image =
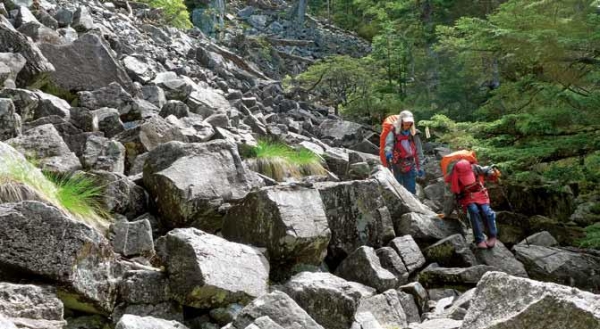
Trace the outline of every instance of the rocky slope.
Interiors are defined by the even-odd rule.
[[[208,39],[198,30],[184,32],[157,24],[161,13],[142,4],[130,2],[4,0],[0,8],[0,160],[25,164],[25,156],[42,169],[59,175],[83,170],[105,188],[102,202],[114,220],[108,231],[80,220],[35,195],[0,204],[0,327],[5,328],[341,328],[564,328],[567,320],[575,329],[600,327],[600,296],[587,291],[597,292],[600,286],[600,257],[560,247],[549,233],[536,234],[520,244],[520,238],[540,229],[513,225],[514,240],[485,251],[471,249],[459,221],[440,221],[431,209],[439,199],[431,195],[427,207],[398,184],[389,171],[378,164],[375,133],[362,126],[329,115],[329,109],[314,104],[286,99],[276,75],[244,57],[244,53]],[[320,154],[328,165],[329,175],[279,184],[249,170],[238,149],[265,136],[273,136]],[[250,16],[272,29],[276,21],[252,16],[266,13],[259,5]],[[435,180],[435,161],[430,162],[428,181]],[[330,52],[321,43],[312,54]],[[40,175],[38,169],[27,167],[31,176]]]

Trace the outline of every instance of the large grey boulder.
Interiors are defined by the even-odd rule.
[[[131,270],[124,273],[122,280],[119,283],[119,299],[126,304],[157,304],[167,302],[169,299],[169,294],[168,279],[165,273],[157,270]]]
[[[419,245],[425,245],[433,243],[455,234],[462,234],[463,230],[461,223],[459,221],[455,220],[440,219],[434,214],[407,213],[394,221],[394,228],[397,235],[411,235]]]
[[[247,305],[236,317],[232,324],[233,328],[237,328],[242,329],[247,327],[260,318],[265,316],[269,318],[278,325],[286,329],[298,328],[313,329],[322,329],[323,327],[310,317],[310,315],[304,310],[291,298],[286,294],[280,291],[274,291],[274,292],[260,296]]]
[[[192,226],[210,231],[214,231],[221,228],[222,222],[222,216],[217,209],[225,202],[242,199],[252,188],[261,186],[258,178],[248,170],[242,162],[235,146],[223,141],[217,140],[206,143],[192,143],[170,142],[159,146],[150,152],[144,166],[143,180],[146,187],[152,196],[157,202],[158,211],[167,227]]]
[[[420,317],[419,308],[416,303],[413,295],[397,289],[397,295],[403,310],[406,316],[406,321],[409,323],[416,322],[420,322]]]
[[[409,272],[404,263],[402,259],[397,252],[393,248],[389,247],[383,247],[376,250],[376,254],[380,261],[382,267],[387,270],[391,272],[398,280],[398,284],[405,284],[408,280]]]
[[[187,100],[187,104],[189,107],[191,112],[199,114],[206,118],[220,110],[227,110],[231,108],[231,106],[224,96],[216,90],[211,88],[194,85],[194,89],[190,94]]]
[[[148,316],[143,317],[129,314],[125,314],[119,321],[115,327],[115,329],[187,329],[187,327],[177,321],[160,319]]]
[[[347,280],[358,282],[377,289],[380,293],[389,289],[396,288],[398,281],[396,277],[390,272],[382,267],[378,258],[373,248],[364,246],[359,248],[342,261],[335,271],[335,274]]]
[[[100,170],[117,173],[118,174],[124,174],[125,168],[125,161],[126,151],[124,146],[120,142],[100,136],[92,133],[86,140],[82,155],[80,159],[84,169],[93,170]]]
[[[546,231],[542,231],[534,234],[526,238],[517,244],[522,245],[535,245],[547,247],[554,247],[558,246],[558,242],[550,233]]]
[[[340,261],[359,247],[364,245],[376,248],[384,246],[395,236],[389,212],[378,192],[377,183],[373,180],[336,183],[332,182],[318,183],[314,185],[319,191],[325,207],[327,218],[332,235],[327,258],[335,264]]]
[[[475,286],[482,276],[487,272],[498,270],[494,267],[483,265],[478,265],[466,268],[451,268],[439,267],[437,264],[433,263],[419,273],[418,280],[425,288],[438,288],[448,286],[452,286],[457,289],[466,290]]]
[[[375,171],[371,177],[378,182],[380,193],[383,197],[395,224],[404,214],[411,213],[423,214],[428,216],[436,214],[425,206],[411,193],[402,186],[398,182],[390,171],[390,170],[380,165],[376,167]]]
[[[21,134],[22,125],[20,116],[16,113],[14,105],[11,99],[0,98],[0,141],[16,137]]]
[[[364,128],[360,124],[349,121],[329,119],[322,122],[319,126],[320,135],[321,139],[328,139],[332,141],[335,146],[342,146],[346,147],[353,145],[362,140]]]
[[[244,328],[247,329],[285,329],[267,316],[263,316],[263,317],[258,318],[252,323],[246,327]]]
[[[40,167],[51,172],[60,173],[67,173],[72,172],[81,168],[81,164],[79,160],[73,152],[69,148],[52,124],[46,124],[28,130],[20,136],[5,141],[26,156],[32,157],[38,163]]]
[[[596,257],[591,255],[564,250],[559,248],[530,245],[517,245],[513,248],[517,260],[523,263],[530,278],[537,280],[553,282],[576,287],[583,289],[598,289],[600,286],[600,275],[598,274],[600,267],[600,257]]]
[[[152,229],[150,223],[147,219],[141,219],[143,220],[128,222],[130,221],[117,221],[110,226],[109,233],[109,238],[113,244],[114,251],[128,257],[141,255],[150,257],[154,255],[154,245],[152,237]]]
[[[535,329],[564,328],[600,328],[600,296],[552,283],[544,283],[527,279],[515,277],[499,272],[490,272],[483,276],[475,291],[475,295],[463,322],[462,329],[522,328]]]
[[[13,52],[18,49],[17,53],[24,57],[26,60],[25,66],[20,71],[17,76],[17,84],[22,87],[31,86],[37,86],[43,83],[48,73],[53,72],[55,68],[46,58],[37,46],[24,35],[14,29],[10,22],[4,16],[0,15],[0,52]]]
[[[224,239],[193,228],[171,230],[158,244],[164,244],[160,248],[164,254],[161,255],[166,265],[169,277],[169,285],[172,297],[181,304],[199,308],[214,308],[223,306],[233,303],[247,304],[253,299],[267,292],[269,265],[267,259],[258,251],[249,246],[231,242]]]
[[[145,84],[154,78],[156,73],[153,68],[157,65],[150,60],[152,59],[142,57],[142,56],[137,57],[133,56],[126,56],[123,60],[123,65],[126,71],[132,80]]]
[[[123,215],[129,219],[133,219],[141,215],[147,211],[149,200],[148,196],[145,190],[125,176],[117,173],[104,171],[91,171],[86,174],[94,179],[97,184],[102,187],[102,196],[97,199],[105,210],[113,214],[119,214]]]
[[[395,290],[390,289],[380,294],[370,297],[361,299],[357,313],[370,312],[380,325],[384,328],[405,328],[407,325],[407,318],[402,304],[399,297],[399,293]]]
[[[345,149],[339,148],[327,147],[324,154],[322,156],[326,163],[329,170],[341,178],[346,178],[348,173],[349,167],[349,156]]]
[[[350,327],[354,321],[354,317],[360,304],[361,299],[370,297],[374,295],[375,290],[358,283],[347,281],[332,274],[328,273],[319,273],[303,272],[294,276],[287,282],[283,288],[286,293],[291,297],[314,319],[326,329],[346,329]]]
[[[23,122],[30,121],[34,119],[35,113],[37,108],[39,104],[39,98],[36,92],[24,89],[10,88],[0,89],[0,98],[7,98],[11,99],[14,104],[16,112],[20,115]]]
[[[102,131],[107,138],[111,138],[116,135],[125,130],[117,109],[104,107],[90,112],[95,119],[98,124],[99,131]]]
[[[463,236],[459,234],[456,234],[439,241],[424,250],[424,255],[428,261],[437,263],[441,266],[448,267],[468,267],[477,265],[477,261],[474,254],[470,249],[468,244]]]
[[[23,69],[26,63],[26,59],[22,55],[18,53],[8,52],[0,52],[0,66],[3,66],[3,69],[0,69],[0,77],[0,87],[3,86],[7,88],[16,88],[16,81],[18,73]]]
[[[89,311],[104,312],[112,310],[116,297],[116,286],[112,271],[115,259],[110,244],[99,232],[87,225],[71,218],[55,207],[36,201],[25,201],[18,203],[7,203],[0,205],[0,267],[9,268],[24,275],[34,275],[60,284],[62,293],[69,308]]]
[[[206,142],[210,140],[215,134],[213,127],[209,124],[203,121],[202,117],[195,115],[191,117],[184,117],[180,119],[173,115],[171,115],[166,118],[166,121],[175,127],[177,127],[181,133],[190,142]]]
[[[81,91],[77,93],[79,101],[78,105],[92,110],[99,109],[105,107],[118,109],[120,113],[124,114],[131,111],[133,107],[134,99],[118,82],[111,82],[110,84],[92,91]]]
[[[314,189],[292,188],[276,188],[265,188],[259,191],[250,193],[239,203],[229,209],[224,219],[222,234],[226,239],[259,247],[266,247],[273,270],[277,268],[278,272],[285,272],[297,265],[307,264],[312,265],[318,265],[324,260],[331,235],[328,225],[323,204],[318,191]],[[272,273],[272,277],[278,277],[286,273]]]
[[[409,326],[409,329],[458,329],[462,328],[462,321],[442,318],[443,319],[437,319],[427,320],[421,323],[416,323]]]
[[[85,32],[92,29],[94,26],[93,19],[89,11],[88,7],[82,6],[75,11],[73,18],[72,27],[78,32]]]
[[[132,82],[124,70],[112,55],[109,49],[97,35],[93,34],[85,34],[75,41],[71,43],[64,45],[41,44],[40,49],[56,69],[50,76],[51,82],[59,88],[65,90],[73,91],[92,90],[107,86],[112,82],[116,82],[128,88]]]
[[[16,284],[0,282],[0,317],[4,316],[6,320],[19,326],[19,328],[40,328],[44,329],[63,328],[66,324],[63,318],[63,304],[57,296],[55,287],[46,286],[39,286],[28,284]],[[0,319],[0,328],[6,328],[2,322]]]
[[[518,276],[527,278],[528,275],[524,266],[520,261],[516,259],[514,255],[506,248],[502,242],[498,241],[494,248],[484,249],[475,249],[475,255],[479,264],[487,265],[495,267],[499,271],[507,273],[514,276]]]
[[[408,272],[412,273],[421,268],[425,264],[426,260],[424,256],[419,247],[410,235],[406,235],[401,237],[397,237],[390,241],[389,246],[395,250],[398,254],[402,260]]]
[[[134,163],[137,156],[152,150],[161,144],[173,141],[187,141],[187,139],[180,131],[178,127],[174,126],[159,116],[154,116],[145,120],[140,124],[134,128],[128,129],[115,136],[114,139],[122,143],[126,150],[126,168],[130,168]]]
[[[111,315],[113,325],[119,322],[124,315],[134,315],[140,317],[151,317],[171,321],[176,321],[180,323],[184,323],[184,319],[183,315],[182,306],[175,302],[161,302],[154,304],[134,304],[122,303],[117,306]],[[70,324],[73,321],[69,321]]]

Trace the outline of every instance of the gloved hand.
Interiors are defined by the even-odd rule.
[[[425,176],[425,173],[423,169],[419,169],[417,174],[419,178],[420,176],[421,178]]]
[[[385,151],[386,162],[387,160],[388,165],[390,165],[393,159],[393,153],[391,151],[387,151],[386,153]]]

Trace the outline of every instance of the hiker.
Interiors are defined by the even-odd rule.
[[[499,172],[492,166],[483,167],[465,159],[461,159],[450,165],[445,180],[448,184],[451,194],[447,193],[444,205],[444,212],[438,216],[442,218],[448,217],[452,213],[457,201],[466,213],[472,226],[474,237],[476,247],[482,249],[493,248],[497,241],[498,230],[496,224],[496,214],[490,207],[490,201],[488,192],[483,183],[483,176],[493,180],[499,178]],[[482,223],[487,229],[488,240],[484,239]]]
[[[388,165],[392,170],[397,181],[413,194],[416,194],[416,176],[423,177],[425,174],[422,166],[424,158],[422,148],[422,143],[414,123],[414,116],[410,111],[404,110],[399,115],[393,125],[392,133],[388,133],[385,139],[385,158]]]

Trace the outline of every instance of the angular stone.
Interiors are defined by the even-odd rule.
[[[4,141],[4,140],[19,136],[21,133],[21,119],[19,115],[15,112],[15,108],[13,103],[11,99],[0,98],[0,141]]]
[[[120,119],[119,115],[119,111],[113,108],[104,107],[97,110],[91,111],[92,116],[95,117],[98,124],[99,130],[102,131],[107,138],[110,138],[118,134],[124,130],[124,126]]]
[[[459,234],[455,234],[439,241],[431,246],[426,248],[424,251],[424,255],[429,262],[436,263],[444,267],[468,267],[477,265],[477,261],[474,254],[469,248],[469,246],[463,236]]]
[[[187,329],[189,328],[180,323],[176,321],[170,320],[172,321],[152,317],[150,316],[144,316],[144,317],[128,314],[124,314],[121,318],[115,327],[115,329]]]
[[[0,52],[0,65],[4,65],[4,69],[0,69],[0,87],[3,86],[6,88],[16,88],[16,81],[18,73],[23,69],[26,63],[26,59],[21,55],[22,54],[9,52],[3,53]]]
[[[475,255],[479,264],[487,265],[495,267],[499,271],[507,273],[511,275],[528,278],[528,275],[523,264],[515,258],[515,256],[506,248],[502,242],[498,241],[494,248],[490,248],[485,250],[475,249]]]
[[[182,135],[184,135],[187,140],[192,143],[197,142],[206,142],[210,140],[215,134],[213,127],[209,124],[204,122],[200,116],[194,114],[193,116],[189,117],[183,117],[179,119],[173,115],[167,117],[166,121],[172,125],[178,128]]]
[[[156,85],[161,88],[164,92],[167,99],[172,100],[176,100],[185,101],[188,97],[192,91],[197,85],[190,79],[186,77],[180,77],[174,72],[170,71],[166,72],[157,73],[156,77],[149,83]]]
[[[314,184],[321,195],[326,212],[328,222],[332,235],[327,258],[334,266],[349,254],[353,252],[359,247],[364,245],[376,248],[384,246],[395,236],[389,213],[378,193],[376,181],[369,180],[336,183],[330,182]]]
[[[28,284],[16,284],[0,282],[0,328],[7,328],[2,322],[1,317],[4,316],[7,322],[14,323],[24,328],[37,328],[46,329],[63,328],[66,324],[63,318],[63,304],[57,296],[55,287],[46,286],[39,286]]]
[[[397,237],[390,241],[389,246],[395,250],[401,258],[409,273],[412,273],[419,269],[424,265],[426,261],[424,256],[419,247],[410,235],[405,235],[407,236]]]
[[[159,115],[166,119],[169,115],[173,115],[178,118],[181,118],[190,116],[190,112],[188,106],[184,103],[180,101],[174,100],[169,100],[161,109]]]
[[[547,247],[554,247],[558,246],[558,242],[550,233],[546,231],[542,231],[534,234],[528,237],[522,241],[517,244],[522,245],[535,245]]]
[[[75,12],[73,16],[73,20],[72,25],[74,29],[78,32],[85,32],[94,28],[93,18],[90,13],[88,8],[84,6],[80,6]]]
[[[363,132],[364,128],[360,124],[348,121],[328,119],[319,125],[320,135],[321,139],[331,139],[334,143],[335,146],[349,146],[361,140],[362,140]]]
[[[406,316],[407,323],[420,322],[420,318],[419,309],[415,301],[415,297],[412,295],[397,289],[398,297],[403,309]]]
[[[85,34],[72,43],[64,45],[57,46],[49,44],[41,44],[40,47],[43,53],[56,69],[51,75],[50,79],[55,85],[61,89],[70,91],[93,90],[107,86],[111,83],[116,82],[128,88],[132,82],[124,70],[112,55],[110,51],[100,38],[94,34]]]
[[[149,200],[148,195],[142,187],[136,184],[124,175],[112,172],[102,171],[91,171],[86,174],[90,176],[103,188],[103,192],[98,201],[105,210],[113,214],[120,214],[125,216],[129,219],[133,219],[143,214],[147,211]]]
[[[132,80],[145,84],[154,79],[155,73],[152,69],[152,67],[148,64],[144,58],[139,58],[131,56],[126,56],[123,60],[123,65],[126,71]]]
[[[142,88],[142,98],[147,101],[159,108],[162,108],[167,101],[163,89],[158,86],[154,85],[143,85]]]
[[[407,319],[401,302],[400,301],[397,291],[390,289],[381,294],[376,295],[372,297],[365,298],[361,300],[357,313],[366,312],[370,312],[380,325],[384,328],[403,328],[407,327]]]
[[[119,283],[119,298],[124,302],[128,304],[157,304],[169,301],[169,296],[168,279],[167,275],[163,272],[151,270],[131,270],[124,273],[122,280]]]
[[[412,304],[416,304],[415,305],[418,309],[416,313],[416,317],[420,322],[420,317],[419,313],[424,313],[428,311],[428,307],[427,306],[429,302],[429,297],[426,289],[418,282],[412,282],[402,286],[398,289],[412,297],[412,303],[404,296],[401,296],[402,301],[404,306],[409,306],[412,310]]]
[[[459,221],[453,220],[440,219],[434,214],[407,213],[403,215],[398,219],[394,221],[394,229],[397,235],[410,235],[418,244],[425,245],[435,242],[455,234],[462,234],[463,229]]]
[[[391,272],[398,280],[398,284],[402,285],[406,283],[409,277],[409,273],[404,263],[397,252],[393,248],[389,247],[383,247],[376,250],[376,254],[380,261],[382,267]]]
[[[109,238],[111,241],[115,252],[119,253],[127,257],[142,255],[150,257],[154,254],[154,246],[152,236],[152,230],[148,220],[130,221],[117,221],[110,226],[109,233]]]
[[[29,22],[19,27],[18,31],[23,34],[31,38],[34,42],[39,43],[46,43],[50,44],[59,45],[63,44],[64,42],[59,33],[50,28],[40,24],[39,22]]]
[[[284,328],[293,328],[322,329],[323,327],[313,320],[308,313],[304,310],[291,298],[286,294],[280,291],[274,291],[274,292],[264,295],[256,299],[246,306],[236,317],[232,324],[234,328],[246,328],[260,318],[267,317],[277,324]]]
[[[426,288],[434,288],[452,286],[457,289],[466,290],[475,286],[486,272],[498,270],[494,267],[483,265],[479,265],[467,268],[448,268],[440,267],[435,263],[430,265],[419,273],[418,281]]]
[[[169,274],[169,284],[173,298],[183,305],[199,308],[212,308],[224,306],[233,303],[246,304],[256,297],[266,293],[269,269],[268,261],[262,254],[249,246],[231,242],[193,228],[172,230],[163,238],[164,252],[163,258]]]
[[[51,172],[58,173],[69,173],[81,168],[81,164],[73,152],[71,152],[67,145],[52,124],[46,124],[28,130],[20,136],[12,139],[7,140],[7,143],[14,147],[24,155],[32,157],[38,162],[40,167]]]
[[[125,148],[119,141],[112,140],[96,135],[91,135],[87,138],[81,159],[82,164],[85,169],[92,170],[100,170],[117,173],[118,174],[124,174],[125,166]]]
[[[577,287],[581,289],[598,289],[600,286],[600,277],[597,270],[600,269],[600,257],[596,257],[591,255],[564,250],[559,248],[530,245],[517,245],[513,247],[517,260],[523,263],[530,278],[537,280],[557,283]]]
[[[544,283],[527,279],[515,277],[500,272],[490,272],[483,276],[476,290],[470,307],[464,319],[462,329],[522,328],[535,329],[562,328],[600,328],[600,296],[572,288],[550,283]]]
[[[364,246],[359,248],[340,263],[335,272],[335,274],[347,280],[358,282],[377,289],[380,292],[395,288],[397,285],[398,281],[394,275],[382,267],[378,258],[373,248]]]
[[[457,329],[461,328],[463,322],[461,321],[450,319],[434,319],[432,320],[428,320],[418,324],[409,325],[409,329]]]
[[[239,203],[229,209],[224,219],[222,234],[226,239],[259,247],[266,247],[273,270],[277,267],[278,271],[285,272],[295,266],[303,264],[318,265],[323,261],[331,235],[328,225],[323,204],[317,191],[313,189],[281,188],[265,188],[257,192],[250,193]],[[272,273],[277,277],[286,273]]]
[[[26,201],[18,203],[7,203],[0,205],[0,264],[2,268],[9,268],[23,275],[36,275],[61,285],[61,293],[69,308],[97,312],[112,311],[116,297],[116,288],[112,270],[115,259],[110,244],[99,232],[87,225],[66,216],[63,212],[56,208],[37,201]]]
[[[196,86],[189,96],[187,100],[187,104],[190,108],[190,111],[202,115],[203,117],[207,117],[219,110],[227,110],[232,107],[222,94],[211,88],[205,88],[198,86]]]
[[[291,297],[315,320],[325,328],[330,329],[346,329],[350,327],[354,321],[354,317],[358,309],[361,299],[370,297],[374,295],[375,290],[358,283],[347,281],[332,274],[328,273],[319,273],[303,272],[294,276],[287,282],[283,288],[286,293]]]
[[[19,54],[23,56],[26,60],[25,66],[20,71],[17,76],[17,84],[24,87],[33,85],[37,86],[44,81],[48,73],[53,72],[55,68],[46,58],[37,46],[32,42],[28,40],[26,36],[20,33],[13,28],[11,24],[4,16],[0,15],[0,52],[13,52],[14,49],[19,49]]]
[[[218,140],[205,143],[188,143],[172,142],[163,144],[151,151],[145,163],[143,177],[145,186],[156,201],[159,213],[167,227],[192,226],[214,231],[221,228],[223,216],[218,213],[218,207],[223,203],[243,198],[254,187],[260,187],[260,181],[243,164],[235,146],[223,141]]]

